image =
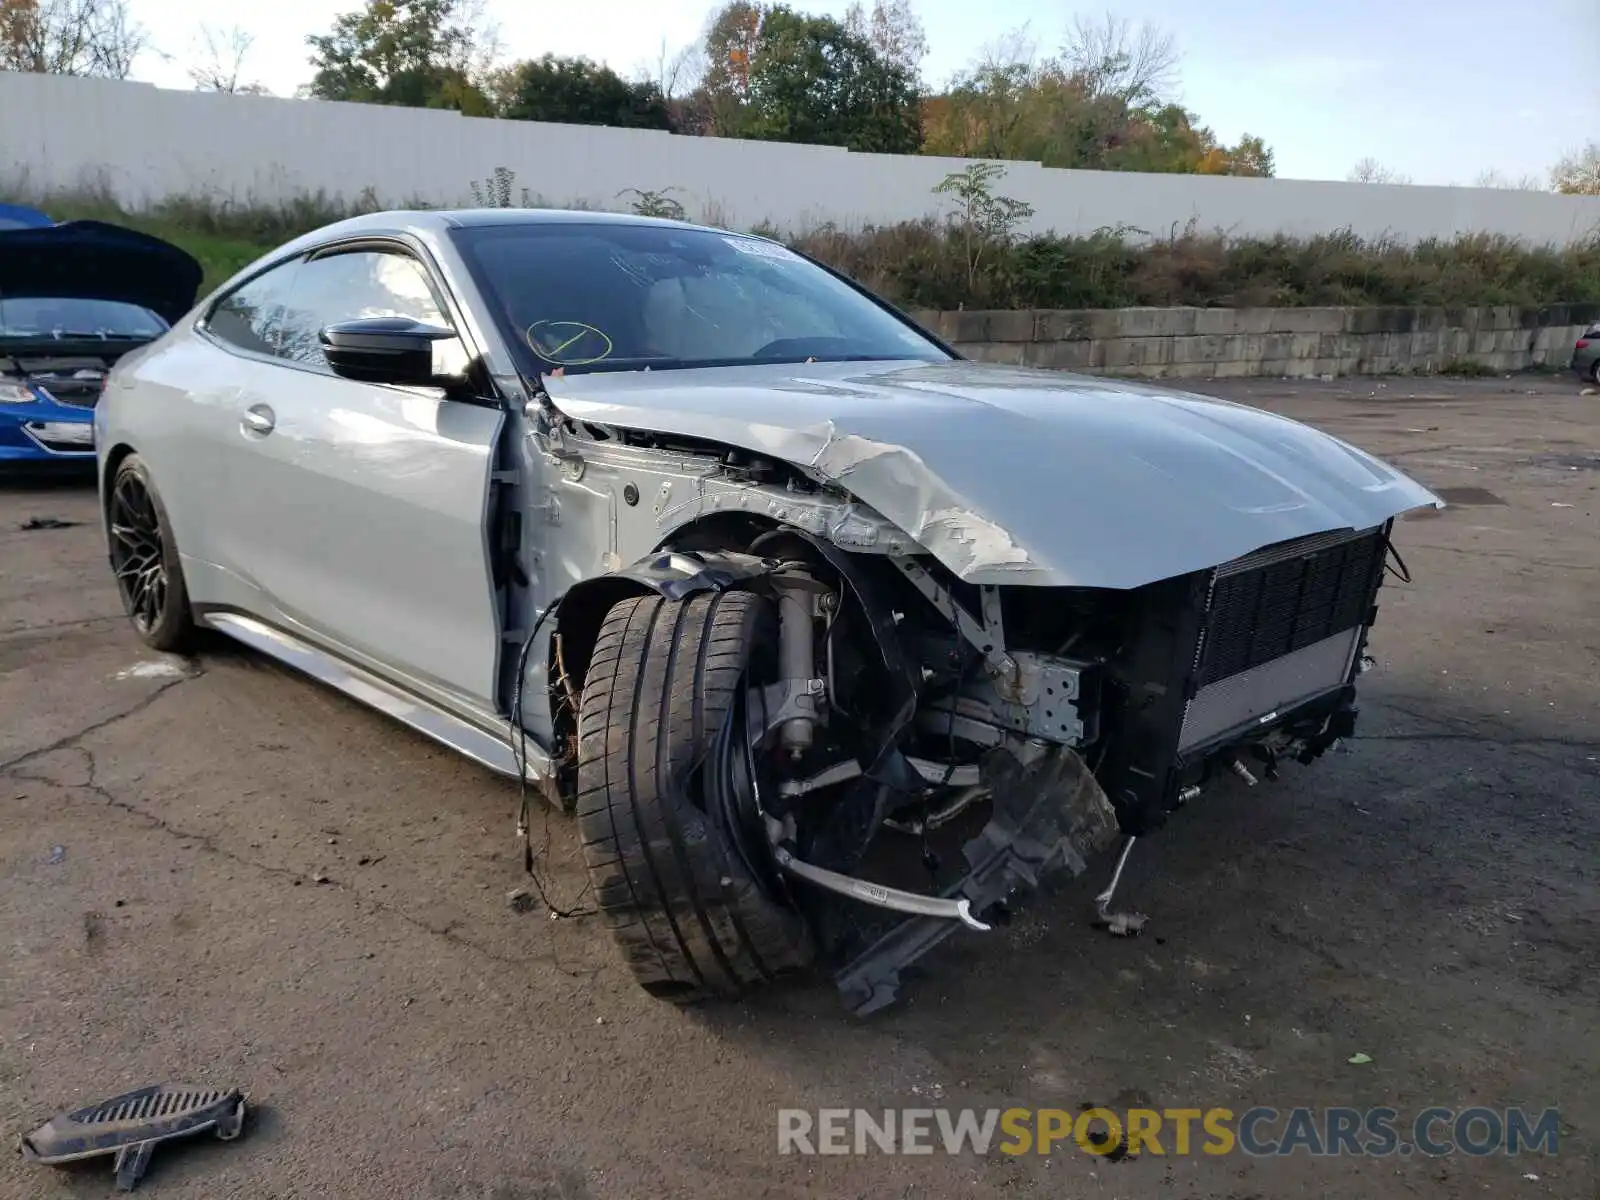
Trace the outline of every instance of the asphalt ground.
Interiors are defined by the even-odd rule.
[[[1565,377],[1472,380],[1252,381],[1203,389],[1304,419],[1393,461],[1453,501],[1446,511],[1401,521],[1398,542],[1414,582],[1385,584],[1357,738],[1310,768],[1288,765],[1279,781],[1214,787],[1132,856],[1123,888],[1153,923],[1141,939],[1108,939],[1083,919],[1109,865],[1037,899],[1000,932],[947,942],[893,1009],[863,1022],[844,1015],[828,982],[800,980],[742,1004],[679,1010],[637,991],[598,921],[515,912],[506,895],[522,884],[512,787],[402,727],[240,647],[175,661],[144,651],[122,620],[86,485],[0,484],[0,1124],[9,1139],[61,1110],[163,1078],[244,1087],[252,1108],[242,1140],[161,1147],[140,1193],[161,1197],[589,1198],[822,1196],[1595,1197],[1600,1126],[1600,747],[1600,402]],[[1424,1107],[1560,1110],[1557,1154],[1215,1155],[1164,1147],[1114,1159],[1064,1143],[1048,1154],[779,1155],[779,1109],[945,1107],[1082,1109],[1393,1106],[1404,1121]],[[0,1197],[105,1196],[110,1160],[53,1170],[0,1156]],[[572,826],[535,822],[558,893],[575,897],[584,882]],[[22,531],[38,516],[80,524]]]

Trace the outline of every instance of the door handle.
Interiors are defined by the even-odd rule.
[[[265,436],[275,428],[275,414],[267,404],[255,404],[245,410],[241,422],[241,428],[245,433]]]

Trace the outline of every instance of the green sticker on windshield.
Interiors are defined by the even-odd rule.
[[[604,331],[582,322],[547,319],[535,322],[526,329],[525,338],[531,350],[546,361],[561,366],[584,366],[603,361],[613,353],[613,343]]]

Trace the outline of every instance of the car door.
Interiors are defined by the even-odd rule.
[[[142,370],[146,382],[162,385],[183,400],[164,413],[164,438],[141,451],[155,463],[185,558],[186,581],[193,603],[257,613],[263,603],[246,566],[257,531],[258,497],[241,498],[240,468],[254,465],[241,438],[242,397],[270,386],[274,371],[262,367],[279,359],[281,321],[287,296],[300,260],[298,256],[262,269],[218,299],[196,325],[202,336],[178,340]]]
[[[441,389],[367,384],[334,376],[322,354],[318,332],[330,323],[363,317],[404,316],[444,327],[453,325],[440,289],[421,260],[399,243],[365,243],[315,252],[293,269],[283,306],[274,359],[243,358],[226,455],[221,457],[229,555],[282,622],[460,708],[495,711],[501,628],[490,571],[487,530],[490,477],[503,414],[493,401],[450,398]]]

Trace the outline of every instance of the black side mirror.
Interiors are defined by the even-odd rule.
[[[454,387],[465,381],[467,352],[454,331],[403,317],[381,317],[350,320],[326,326],[319,332],[319,341],[330,368],[341,377],[361,382],[396,385]]]

